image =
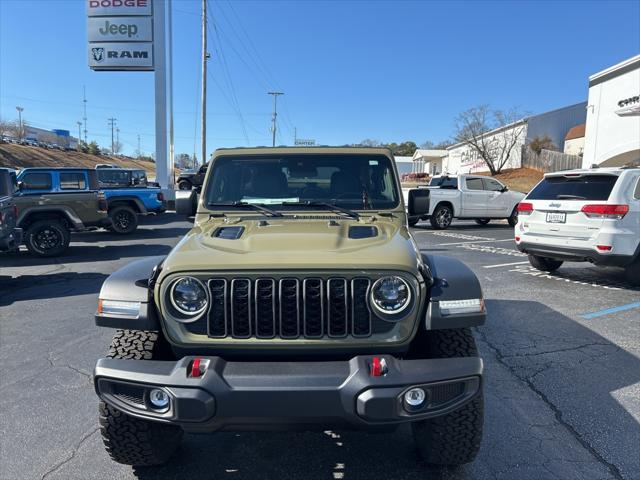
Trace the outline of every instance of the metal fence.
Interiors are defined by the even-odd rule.
[[[552,172],[582,168],[582,157],[575,155],[571,155],[559,152],[542,149],[540,155],[526,146],[522,146],[522,167],[530,168],[547,173]]]

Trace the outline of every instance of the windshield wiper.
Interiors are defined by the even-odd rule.
[[[258,204],[241,201],[235,201],[237,202],[221,203],[208,203],[207,206],[216,207],[248,207],[260,212],[267,216],[278,217],[282,217],[283,214],[274,210],[270,209],[266,207],[262,204]]]
[[[567,194],[560,194],[555,197],[558,199],[568,199],[583,200],[587,200],[587,198],[582,196]]]
[[[352,210],[344,208],[328,202],[312,201],[304,201],[302,202],[283,202],[282,205],[291,206],[299,206],[320,207],[324,207],[332,210],[338,212],[342,213],[350,217],[355,219],[359,219],[360,215],[356,212]]]

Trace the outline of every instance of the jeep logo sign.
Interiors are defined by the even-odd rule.
[[[89,17],[96,16],[106,16],[125,15],[129,16],[134,15],[144,15],[148,16],[152,14],[152,0],[87,0],[87,14]]]
[[[89,44],[89,65],[91,69],[98,70],[153,70],[153,45],[151,42],[141,43],[93,43]]]
[[[166,0],[85,0],[87,9],[87,30],[89,67],[93,70],[100,71],[154,71],[153,52],[154,30],[152,10],[152,3]]]
[[[153,40],[152,29],[152,17],[89,17],[87,26],[88,38],[89,42],[137,41],[149,42]]]

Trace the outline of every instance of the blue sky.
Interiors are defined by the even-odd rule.
[[[520,107],[523,111],[538,113],[586,100],[587,76],[640,52],[640,1],[563,2],[297,1],[210,1],[210,14],[217,26],[219,39],[212,28],[209,39],[211,52],[208,109],[208,150],[226,146],[256,145],[270,144],[269,126],[272,100],[265,91],[276,88],[286,92],[280,107],[278,144],[293,144],[293,127],[297,127],[299,137],[316,139],[320,144],[346,144],[370,138],[386,141],[438,141],[452,136],[454,115],[467,108],[486,103],[498,108]],[[0,117],[9,120],[16,118],[15,105],[23,106],[25,119],[37,127],[77,130],[76,122],[82,118],[82,87],[86,85],[88,104],[88,137],[107,147],[110,143],[109,117],[117,117],[125,153],[133,153],[140,133],[143,152],[150,153],[154,148],[154,114],[153,73],[93,72],[87,66],[85,4],[83,0],[0,0]],[[174,0],[174,95],[176,152],[193,153],[199,90],[200,0]],[[245,127],[230,102],[234,90]],[[231,82],[226,80],[224,57]]]

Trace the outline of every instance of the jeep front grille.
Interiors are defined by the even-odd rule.
[[[368,337],[375,333],[387,332],[393,328],[393,324],[373,316],[369,308],[367,298],[372,282],[369,278],[355,278],[333,277],[326,279],[315,277],[304,278],[290,277],[275,278],[260,277],[256,278],[210,278],[207,282],[210,294],[210,308],[206,315],[194,323],[184,324],[189,332],[214,338],[232,338],[245,339],[252,338],[309,339],[359,337]]]

